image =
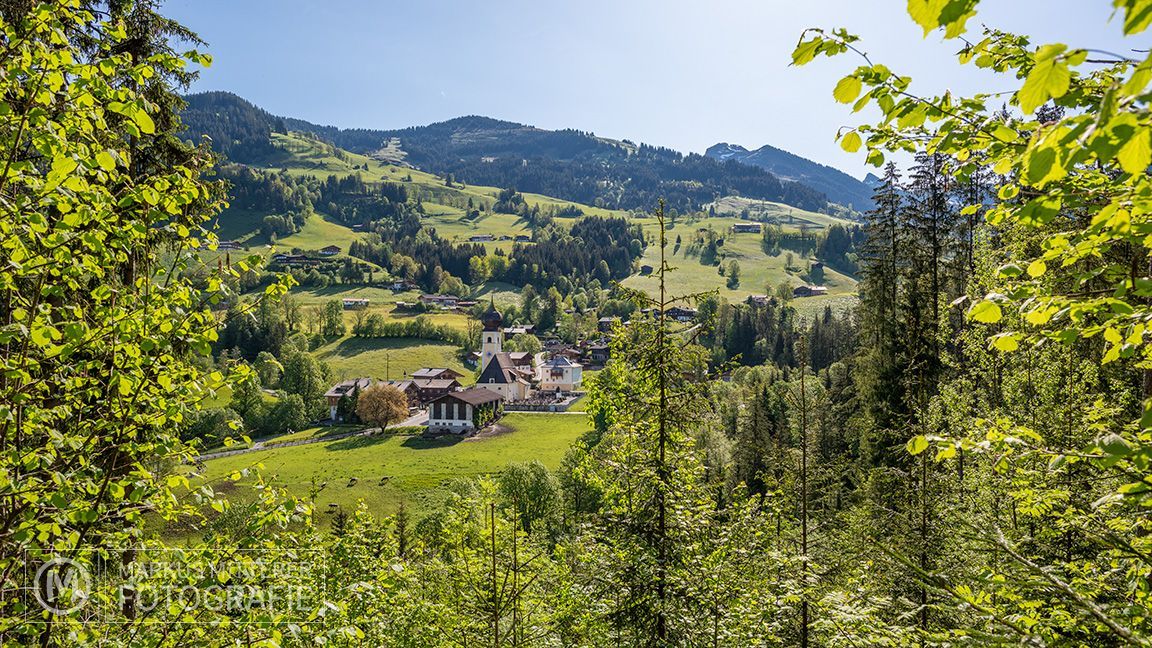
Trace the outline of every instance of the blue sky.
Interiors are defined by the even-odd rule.
[[[832,100],[831,88],[858,63],[852,59],[820,60],[803,68],[789,68],[790,53],[804,27],[846,27],[860,35],[871,58],[915,79],[913,89],[928,94],[950,89],[958,93],[1005,87],[1005,82],[953,62],[957,45],[923,33],[906,17],[904,0],[710,0],[699,2],[672,0],[490,0],[486,2],[455,0],[168,0],[165,11],[202,35],[215,59],[193,90],[230,90],[275,113],[343,127],[393,128],[425,124],[467,114],[478,114],[550,128],[572,127],[602,135],[699,152],[720,140],[754,148],[767,143],[861,176],[867,171],[862,156],[843,153],[833,139],[837,128],[863,119]],[[982,24],[1032,34],[1036,43],[1054,41],[1116,51],[1147,47],[1147,39],[1123,39],[1106,0],[985,0],[970,27]]]

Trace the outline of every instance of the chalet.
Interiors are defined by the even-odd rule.
[[[242,244],[236,241],[230,240],[223,240],[217,242],[216,250],[229,251],[243,250],[244,248]],[[207,243],[201,245],[201,249],[207,249]]]
[[[319,265],[322,261],[318,259],[313,259],[301,254],[284,254],[280,253],[272,256],[271,260],[271,264],[292,267],[314,266]]]
[[[478,303],[474,300],[458,300],[456,304],[456,309],[470,309]]]
[[[416,289],[417,285],[411,281],[403,280],[394,280],[388,287],[395,292],[403,292]]]
[[[776,304],[776,299],[774,296],[764,295],[750,295],[746,300],[746,304],[753,306],[764,307]]]
[[[508,352],[507,354],[514,367],[518,369],[531,371],[535,361],[533,354],[528,352]]]
[[[324,247],[319,250],[319,255],[329,257],[339,254],[341,251],[341,247],[334,245],[330,245]]]
[[[737,223],[732,226],[732,231],[735,233],[762,233],[762,223]]]
[[[338,407],[341,400],[346,397],[350,397],[374,384],[371,378],[357,378],[340,382],[329,389],[324,395],[330,411],[330,420],[338,423]]]
[[[609,344],[601,343],[590,344],[585,354],[590,363],[596,365],[603,365],[609,360],[610,354]]]
[[[818,286],[807,285],[794,288],[792,296],[797,297],[821,296],[827,294],[827,288],[823,286]]]
[[[359,310],[366,309],[369,304],[369,299],[365,298],[342,298],[342,305],[344,310]]]
[[[428,294],[423,294],[419,297],[419,301],[425,305],[448,309],[456,307],[458,301],[457,297],[448,295]]]
[[[465,375],[449,368],[421,368],[411,374],[412,379],[430,380],[437,379],[457,379],[461,378]]]
[[[531,242],[531,237],[527,235],[517,235],[514,240],[517,242]]]
[[[461,389],[461,385],[455,378],[444,378],[442,379],[412,379],[417,389],[417,396],[420,403],[427,403],[448,393],[457,391]]]
[[[494,236],[490,234],[471,235],[468,240],[470,242],[491,242],[496,240]]]
[[[564,355],[555,355],[536,368],[536,376],[541,390],[561,392],[571,392],[578,388],[582,381],[582,365],[573,361]]]
[[[612,316],[610,317],[601,317],[597,323],[597,328],[600,333],[610,333],[614,327],[621,322],[619,317]]]
[[[403,393],[407,399],[409,409],[418,407],[421,403],[418,387],[415,380],[402,380],[400,381],[392,380],[381,382],[380,384],[388,385],[394,387]]]
[[[679,322],[689,322],[694,321],[698,314],[698,310],[693,308],[674,306],[665,311],[666,316]]]
[[[485,388],[472,388],[446,394],[429,403],[428,432],[447,432],[464,434],[474,431],[487,425],[500,417],[503,411],[503,397],[498,393]]]
[[[535,329],[534,325],[519,325],[515,326],[502,328],[505,337],[511,337],[522,334],[535,334]]]

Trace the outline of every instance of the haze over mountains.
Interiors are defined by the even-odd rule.
[[[592,133],[571,129],[551,130],[480,116],[467,116],[428,125],[395,130],[343,129],[271,114],[228,92],[208,92],[188,96],[183,118],[191,138],[208,135],[216,149],[235,162],[266,164],[278,153],[270,141],[272,132],[297,131],[311,133],[349,151],[405,163],[436,174],[472,184],[506,187],[613,209],[650,209],[661,199],[680,211],[698,210],[718,198],[733,196],[783,203],[808,210],[841,214],[870,208],[870,190],[864,184],[839,171],[768,146],[752,152],[735,145],[716,145],[706,155],[682,154],[671,149],[597,137]]]

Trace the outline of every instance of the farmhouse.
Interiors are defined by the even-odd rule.
[[[580,385],[582,381],[582,365],[574,362],[564,355],[555,355],[535,369],[541,390],[563,392],[575,391]]]
[[[762,233],[762,223],[737,223],[732,226],[732,231],[735,233]]]
[[[421,403],[419,391],[416,381],[412,380],[403,380],[401,381],[391,380],[381,382],[380,384],[388,385],[394,387],[400,391],[406,396],[409,408],[411,409],[419,406]]]
[[[342,305],[344,310],[361,310],[367,308],[369,304],[369,299],[365,298],[342,298]]]
[[[495,237],[490,234],[481,234],[477,235],[473,235],[468,238],[469,242],[490,242],[495,241]]]
[[[615,325],[616,325],[621,321],[619,317],[612,316],[610,317],[601,317],[597,323],[597,328],[600,333],[610,333]]]
[[[477,387],[446,394],[432,401],[429,405],[428,431],[433,432],[449,432],[461,434],[467,433],[483,427],[501,416],[503,409],[503,397],[498,393],[485,388]]]
[[[608,360],[610,356],[610,349],[608,344],[604,343],[597,343],[589,345],[586,352],[586,357],[591,364],[603,366]]]
[[[797,297],[821,296],[827,294],[827,288],[823,286],[818,286],[807,285],[794,288],[792,296]]]
[[[282,253],[271,256],[271,263],[275,265],[281,265],[291,267],[313,266],[321,264],[321,260],[317,259],[313,259],[301,254],[285,254]]]
[[[329,418],[333,421],[338,421],[338,407],[342,398],[351,397],[372,385],[372,378],[357,378],[340,382],[329,389],[325,394],[325,398],[330,410],[330,414]]]
[[[459,300],[456,296],[432,294],[423,294],[419,297],[419,301],[425,305],[448,309],[456,307]]]
[[[411,378],[416,379],[428,380],[437,379],[458,379],[463,377],[463,374],[449,368],[421,368],[412,373]]]
[[[319,255],[328,257],[338,255],[341,251],[341,247],[334,245],[330,245],[324,247],[319,250]]]
[[[689,322],[694,320],[698,314],[698,310],[693,308],[674,306],[665,311],[666,316],[679,322]]]
[[[529,242],[531,241],[531,237],[527,235],[518,235],[514,238],[515,242]]]
[[[775,304],[777,298],[767,295],[751,295],[746,299],[746,303],[751,306],[755,306],[764,307]]]
[[[427,403],[448,393],[457,391],[461,388],[461,384],[456,380],[452,378],[444,379],[412,379],[417,389],[417,395],[419,403]]]
[[[509,338],[521,334],[535,334],[535,329],[534,325],[519,325],[515,326],[502,328],[504,335]]]

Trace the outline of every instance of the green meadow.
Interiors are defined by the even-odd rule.
[[[675,268],[670,279],[670,288],[674,294],[689,294],[714,290],[730,301],[742,301],[752,294],[763,294],[773,291],[782,281],[797,286],[807,283],[804,277],[809,259],[798,253],[793,253],[793,268],[787,266],[788,251],[784,250],[778,255],[772,255],[762,250],[760,233],[732,233],[731,228],[734,223],[746,222],[734,218],[712,217],[693,220],[680,220],[667,232],[668,246],[668,263]],[[697,230],[709,228],[724,236],[724,244],[718,249],[723,260],[719,267],[701,264],[698,256],[688,251]],[[804,302],[824,304],[832,298],[854,295],[856,283],[854,279],[826,266],[823,284],[830,291],[827,297],[803,298],[793,301],[797,307],[803,307]],[[642,276],[637,274],[624,280],[623,285],[655,295],[658,291],[658,282],[654,276]],[[740,284],[735,288],[727,288],[727,277],[718,273],[721,266],[725,268],[734,259],[740,266]],[[659,246],[651,243],[646,250],[641,263],[657,267],[660,253]],[[654,218],[642,219],[646,235],[654,240],[658,233]],[[676,250],[675,243],[677,236],[681,236],[682,246]]]
[[[553,470],[557,468],[570,445],[588,430],[587,416],[580,414],[537,414],[509,413],[500,421],[510,431],[492,436],[460,440],[455,437],[430,440],[422,437],[397,434],[353,437],[298,446],[257,451],[206,461],[203,476],[219,490],[241,500],[252,496],[247,477],[234,481],[228,477],[235,471],[258,467],[263,475],[296,495],[305,497],[317,489],[315,500],[318,516],[323,518],[333,504],[349,510],[363,500],[374,513],[385,514],[394,512],[402,500],[416,513],[434,510],[442,501],[451,480],[499,473],[507,463],[538,460]],[[314,435],[318,431],[312,430],[301,434]]]

